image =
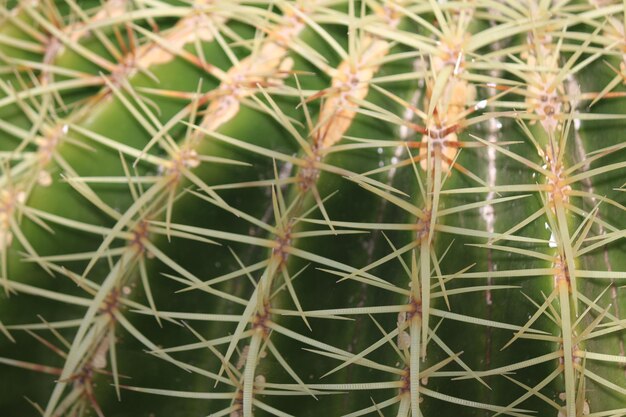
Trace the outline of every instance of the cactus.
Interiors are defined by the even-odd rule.
[[[626,3],[620,1],[376,0],[24,0],[0,5],[0,287],[0,414],[4,416],[392,416],[626,416],[626,295],[626,143],[624,139],[626,64]]]

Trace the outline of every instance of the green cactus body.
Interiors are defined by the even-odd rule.
[[[624,45],[624,4],[620,2],[357,0],[25,1],[3,5],[0,28],[0,283],[4,291],[0,304],[0,414],[10,416],[362,416],[626,416],[625,244]]]

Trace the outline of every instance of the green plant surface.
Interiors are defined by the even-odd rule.
[[[107,0],[102,2],[27,0],[0,4],[0,416],[230,416],[512,416],[597,417],[626,415],[626,249],[625,38],[626,3],[620,1],[374,0]]]

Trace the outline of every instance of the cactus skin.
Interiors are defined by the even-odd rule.
[[[359,416],[626,416],[626,295],[626,145],[624,141],[625,8],[623,1],[497,1],[357,0],[25,1],[1,5],[0,164],[0,416]]]

